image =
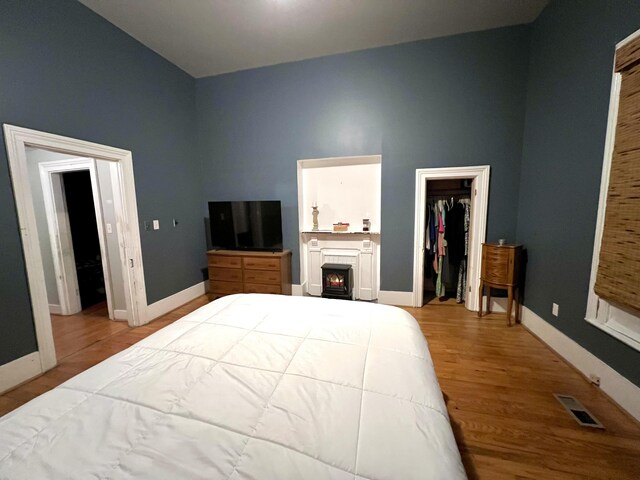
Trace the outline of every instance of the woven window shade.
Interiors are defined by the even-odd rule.
[[[620,72],[622,77],[614,146],[607,197],[604,226],[595,289],[597,295],[610,302],[640,312],[640,37],[635,41],[618,50],[616,58],[616,70]]]

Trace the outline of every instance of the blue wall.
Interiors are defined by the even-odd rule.
[[[626,1],[611,2],[578,0],[562,0],[551,3],[533,25],[518,219],[517,237],[529,250],[525,304],[548,322],[569,336],[636,384],[640,386],[640,353],[584,321],[587,301],[599,195],[615,44],[640,27],[640,10],[638,2]],[[551,302],[560,304],[559,318],[551,316]]]
[[[147,293],[149,304],[203,280],[199,269],[204,266],[205,237],[201,212],[202,202],[195,145],[195,80],[77,2],[57,0],[0,1],[0,123],[7,123],[128,149],[133,152],[135,178],[140,221],[159,218],[162,228],[158,231],[141,231]],[[36,343],[22,251],[4,144],[4,137],[0,135],[0,261],[0,365],[36,350]],[[169,228],[173,216],[181,222],[178,229]]]
[[[0,1],[0,121],[133,150],[140,221],[160,218],[161,231],[141,231],[149,304],[200,281],[205,249],[204,222],[207,200],[272,198],[283,200],[285,246],[294,250],[294,282],[299,283],[296,165],[297,159],[382,153],[382,289],[411,291],[415,168],[487,164],[492,165],[488,240],[517,238],[529,248],[525,305],[640,386],[639,354],[584,321],[603,152],[614,44],[640,26],[640,10],[635,2],[553,1],[532,27],[512,27],[339,55],[195,80],[74,0]],[[0,143],[0,306],[0,365],[37,349],[15,210],[4,148]],[[550,316],[550,302],[560,303],[560,318]],[[173,217],[181,221],[178,229],[168,228]]]
[[[412,291],[415,173],[416,168],[488,164],[492,166],[488,232],[488,239],[494,240],[500,237],[515,239],[529,38],[528,27],[511,27],[315,59],[196,80],[200,158],[202,162],[205,200],[261,199],[279,199],[283,201],[284,246],[293,250],[293,281],[299,283],[296,161],[300,159],[382,153],[382,233],[381,286],[383,290]]]

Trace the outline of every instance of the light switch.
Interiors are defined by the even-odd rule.
[[[159,230],[160,226],[159,225],[159,220],[153,220],[153,230]]]
[[[112,234],[113,233],[112,228],[112,224],[108,223],[106,223],[106,230],[108,234]]]

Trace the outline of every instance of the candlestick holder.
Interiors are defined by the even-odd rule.
[[[312,231],[317,231],[319,230],[318,221],[318,217],[319,211],[317,206],[312,206],[312,207],[313,226]]]

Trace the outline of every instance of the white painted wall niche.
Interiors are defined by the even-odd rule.
[[[336,157],[332,158],[303,160],[298,161],[298,184],[299,192],[300,231],[308,231],[312,229],[312,206],[317,204],[319,212],[319,230],[332,230],[333,223],[344,222],[350,223],[349,231],[362,231],[363,219],[368,217],[371,222],[371,231],[380,232],[381,186],[381,156],[358,156],[356,157]]]
[[[345,263],[353,265],[355,281],[353,299],[375,300],[379,297],[380,273],[381,190],[381,155],[372,156],[340,157],[300,160],[297,165],[298,171],[298,203],[299,213],[301,289],[303,294],[317,296],[321,295],[320,268],[328,258],[333,263]],[[319,232],[313,231],[312,208],[315,204],[319,209]],[[351,224],[347,232],[333,232],[333,224],[340,222]],[[363,221],[366,217],[371,224],[370,232],[363,232]]]

